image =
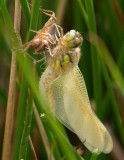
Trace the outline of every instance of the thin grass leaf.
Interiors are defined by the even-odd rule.
[[[27,0],[20,0],[20,2],[24,16],[27,24],[28,29],[29,28],[31,16],[30,9],[29,5]]]
[[[108,44],[110,48],[111,45],[112,47],[111,49],[113,53],[115,58],[119,57],[118,56],[118,52],[120,48],[120,44],[122,46],[123,39],[124,35],[124,33],[121,26],[115,10],[115,8],[113,4],[112,0],[107,0],[104,4],[105,9],[106,7],[106,12],[103,13],[106,15],[106,20],[107,18],[109,28],[110,28],[108,32],[108,37],[110,40]]]
[[[3,16],[6,21],[5,20],[7,28],[9,33],[10,43],[11,41],[12,50],[15,50],[16,47],[18,49],[20,45],[20,42],[17,37],[15,32],[14,27],[13,25],[9,14],[5,4],[4,1],[5,0],[1,0],[0,2],[0,6],[1,10]]]
[[[119,67],[123,75],[124,75],[124,65],[123,67],[124,61],[124,42],[123,42],[121,47],[117,61]]]
[[[22,137],[20,147],[19,156],[19,160],[24,159],[26,159],[27,153],[27,149],[29,141],[29,138],[31,126],[32,116],[33,110],[32,103],[33,99],[33,95],[31,92],[30,95],[28,98],[27,106],[26,109],[27,107],[26,112],[25,121]]]
[[[82,0],[77,0],[81,9],[82,12],[81,12],[84,18],[86,24],[88,27],[88,16],[81,1]]]
[[[91,46],[91,55],[92,61],[93,77],[93,82],[94,94],[96,105],[96,113],[99,114],[99,107],[101,103],[101,94],[102,90],[100,89],[102,89],[101,84],[101,67],[99,63],[99,54],[98,56],[97,51],[94,47],[94,46],[91,45],[90,48]],[[86,9],[88,17],[88,27],[89,31],[92,31],[96,33],[97,32],[96,29],[95,17],[94,12],[93,4],[92,0],[85,0]]]
[[[89,159],[92,160],[96,160],[98,155],[97,148],[92,154],[91,158]]]

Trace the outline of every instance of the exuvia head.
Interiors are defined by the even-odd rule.
[[[74,30],[69,31],[71,32],[66,33],[64,37],[63,38],[63,44],[66,45],[70,48],[76,48],[80,46],[83,40],[83,38],[80,33]]]

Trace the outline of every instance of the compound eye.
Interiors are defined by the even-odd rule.
[[[83,39],[80,33],[75,31],[76,30],[72,30],[66,34],[63,39],[63,44],[67,45],[69,48],[75,48],[79,46],[81,45],[79,44],[81,44]]]
[[[78,37],[74,39],[74,48],[79,46],[81,44],[82,40]]]
[[[67,42],[67,46],[70,48],[75,48],[79,46],[82,42],[82,39],[78,37],[76,38],[75,38]]]

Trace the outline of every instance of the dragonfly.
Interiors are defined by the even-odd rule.
[[[62,38],[60,38],[58,43],[55,48],[52,49],[52,56],[48,56],[46,59],[46,68],[40,79],[39,86],[39,90],[41,95],[43,95],[49,104],[51,110],[60,121],[70,130],[76,134],[86,147],[92,152],[97,148],[99,155],[101,152],[106,153],[110,153],[113,147],[113,143],[110,135],[105,127],[102,123],[97,117],[93,111],[91,107],[84,79],[82,74],[78,66],[79,61],[81,56],[80,46],[82,43],[83,39],[80,33],[74,30],[71,30],[65,34]]]

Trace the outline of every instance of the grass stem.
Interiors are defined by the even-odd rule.
[[[10,78],[9,89],[8,100],[7,107],[6,118],[5,129],[4,136],[3,151],[2,160],[6,160],[10,159],[11,156],[12,158],[12,140],[13,128],[14,112],[15,93],[16,81],[17,64],[15,52],[13,50],[12,55],[11,67]],[[21,14],[21,9],[19,0],[15,0],[15,10],[14,23],[14,27],[17,34],[20,32],[20,28]]]

